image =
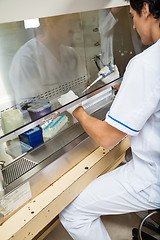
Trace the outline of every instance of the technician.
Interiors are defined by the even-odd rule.
[[[133,159],[123,166],[94,180],[72,203],[61,212],[60,219],[63,225],[74,240],[109,240],[110,238],[100,218],[101,215],[121,214],[146,210],[160,208],[160,0],[130,0],[130,12],[133,18],[133,27],[139,34],[144,45],[152,44],[148,49],[133,58],[129,63],[126,69],[123,80],[118,93],[109,111],[106,115],[105,121],[101,121],[88,115],[81,106],[74,110],[73,114],[81,124],[86,132],[100,145],[108,149],[112,148],[128,134],[133,154]]]

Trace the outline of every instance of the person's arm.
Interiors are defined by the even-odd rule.
[[[103,121],[102,121],[91,116],[87,113],[85,111],[82,106],[80,106],[73,111],[73,115],[80,123],[88,135],[96,142],[101,146],[107,149],[111,149],[121,140],[126,136],[126,134],[108,124],[107,122]]]

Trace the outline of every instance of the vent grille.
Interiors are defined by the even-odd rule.
[[[35,101],[39,99],[44,99],[53,100],[60,96],[61,95],[72,89],[77,95],[77,89],[78,89],[81,91],[85,89],[87,85],[86,86],[89,76],[88,74],[87,74],[83,76],[67,83],[65,83],[58,86],[60,87],[56,87],[33,98],[33,101]],[[5,109],[1,110],[2,112],[6,110],[13,109],[17,108],[17,105],[13,105]],[[56,100],[53,107],[56,109],[60,105],[57,103],[56,105]],[[24,102],[21,102],[22,105],[28,102],[27,101],[26,99]],[[78,85],[78,88],[77,87]]]
[[[13,182],[14,181],[27,172],[37,165],[38,164],[25,158],[22,158],[17,160],[11,164],[7,166],[2,170],[4,181],[6,186]]]

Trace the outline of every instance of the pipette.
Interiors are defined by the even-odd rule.
[[[86,92],[88,89],[96,83],[104,77],[101,75],[97,78],[97,79],[90,84],[87,88],[82,91],[82,93]]]
[[[114,68],[111,66],[109,66],[110,72],[109,72],[106,74],[100,74],[100,76],[94,81],[85,89],[81,92],[83,93],[86,92],[88,89],[100,80],[107,77],[108,76],[112,73],[114,72]]]

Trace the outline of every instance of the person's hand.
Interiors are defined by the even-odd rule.
[[[103,75],[107,75],[110,71],[109,67],[107,66],[103,67],[98,73],[98,76]]]
[[[84,110],[83,106],[79,106],[73,111],[72,115],[73,113],[73,120],[74,118],[77,122],[77,120],[80,121],[81,121],[84,115],[82,114],[86,114],[85,110]]]
[[[101,79],[103,80],[102,81],[106,84],[113,81],[114,80],[120,77],[120,75],[118,69],[116,65],[114,65],[114,71],[106,77]],[[106,67],[105,67],[101,69],[99,73],[101,72],[101,73],[105,71],[103,70],[106,70]],[[107,72],[106,74],[104,73],[106,76]]]
[[[81,102],[80,104],[76,104],[76,105],[67,110],[70,114],[74,116],[73,112],[75,112],[77,108],[81,107]]]
[[[77,107],[76,107],[72,113],[75,118],[79,115],[80,111],[84,108],[80,105]]]
[[[70,102],[74,100],[78,99],[78,96],[71,90],[65,94],[61,95],[61,96],[58,100],[58,101],[62,106],[65,105]],[[76,105],[72,107],[69,109],[66,110],[71,114],[72,114],[72,113],[77,107],[81,105],[82,104],[76,104]]]

